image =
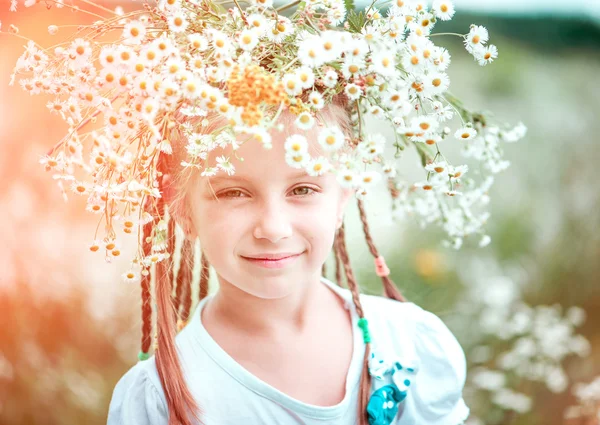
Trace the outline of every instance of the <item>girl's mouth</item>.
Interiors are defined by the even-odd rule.
[[[245,260],[251,263],[260,267],[267,268],[282,268],[287,266],[293,263],[303,253],[293,255],[277,259],[256,258],[242,257]]]

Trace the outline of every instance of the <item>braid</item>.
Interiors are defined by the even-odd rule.
[[[199,295],[199,300],[204,299],[208,294],[209,287],[210,267],[206,254],[202,253],[201,262],[201,267]]]
[[[142,271],[141,282],[141,291],[142,303],[141,307],[142,313],[142,329],[141,350],[138,356],[139,360],[146,360],[149,356],[149,352],[152,339],[151,335],[152,329],[152,318],[151,282],[151,276],[148,270],[144,268]],[[144,257],[149,256],[151,252],[152,242],[151,243],[152,231],[154,220],[143,225],[142,232],[142,248]],[[146,209],[148,209],[152,202],[150,196],[146,200]]]
[[[182,243],[180,268],[177,277],[177,297],[178,301],[177,303],[180,321],[179,327],[182,328],[188,316],[185,313],[187,303],[183,300],[186,300],[188,296],[188,292],[191,288],[193,269],[193,249],[192,242],[185,238]]]
[[[386,297],[402,302],[406,301],[406,299],[394,283],[388,276],[389,272],[383,261],[383,257],[379,253],[372,239],[369,228],[362,200],[357,200],[360,217],[368,246],[369,246],[369,250],[375,259],[378,268],[382,265],[386,272],[378,273],[382,280]]]
[[[338,286],[343,287],[342,266],[342,261],[340,257],[339,246],[339,239],[338,235],[336,235],[333,247],[335,259],[335,278],[338,285]]]
[[[340,258],[343,263],[348,284],[348,288],[351,292],[354,304],[358,315],[360,319],[364,319],[364,314],[360,300],[359,293],[359,289],[352,270],[347,251],[345,241],[345,232],[343,224],[338,231],[338,247]],[[362,374],[361,374],[359,391],[358,410],[359,425],[368,425],[367,411],[366,411],[370,395],[371,379],[368,366],[368,360],[370,356],[370,342],[365,342],[365,354],[363,360]]]
[[[185,268],[186,274],[183,278],[183,288],[181,312],[181,320],[185,323],[187,323],[191,309],[192,299],[193,272],[194,264],[194,242],[190,241],[186,241],[186,251],[187,259]]]

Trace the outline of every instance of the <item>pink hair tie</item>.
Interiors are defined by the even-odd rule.
[[[386,264],[385,260],[383,256],[378,256],[376,259],[375,257],[376,274],[381,277],[390,275],[390,271]]]

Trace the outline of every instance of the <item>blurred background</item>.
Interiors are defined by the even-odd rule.
[[[466,352],[469,367],[465,398],[472,411],[468,425],[491,424],[600,424],[600,182],[598,175],[600,156],[600,2],[593,0],[546,1],[528,0],[454,0],[458,11],[451,21],[438,23],[433,32],[467,34],[471,23],[486,26],[499,52],[498,60],[481,68],[464,49],[459,37],[441,36],[431,40],[447,48],[452,56],[450,91],[473,110],[493,110],[495,122],[516,125],[520,120],[529,128],[526,137],[517,143],[504,145],[505,156],[513,165],[496,176],[496,183],[489,192],[491,217],[487,229],[493,241],[483,249],[467,240],[459,251],[440,245],[441,231],[433,227],[422,230],[413,219],[392,220],[389,199],[384,196],[367,207],[375,242],[387,259],[392,278],[410,300],[439,315],[454,332]],[[83,13],[39,4],[26,9],[19,0],[19,13],[9,13],[9,0],[0,0],[0,204],[0,374],[0,425],[104,424],[115,382],[137,361],[141,331],[139,286],[124,284],[120,276],[134,247],[124,247],[120,261],[107,265],[101,255],[87,251],[97,223],[94,215],[85,212],[85,200],[71,195],[65,204],[54,181],[37,160],[66,133],[65,123],[45,107],[50,97],[27,95],[18,85],[8,86],[9,76],[27,41],[5,34],[10,24],[17,25],[20,34],[47,47],[61,41],[67,30],[48,36],[47,25],[75,25],[94,21]],[[381,293],[354,205],[350,207],[346,223],[352,260],[365,293]],[[414,168],[415,180],[423,179],[416,156],[404,155],[401,167]],[[99,1],[106,7],[140,8],[141,3]],[[450,149],[444,153],[459,161],[458,154]],[[85,8],[83,1],[66,2]],[[333,267],[328,267],[328,277],[333,279]]]

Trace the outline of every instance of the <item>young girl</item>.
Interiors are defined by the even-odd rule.
[[[348,258],[343,221],[345,209],[355,190],[341,186],[333,173],[307,173],[292,167],[285,153],[291,143],[298,143],[298,152],[308,152],[312,158],[326,153],[326,142],[318,138],[317,126],[306,132],[307,144],[287,138],[295,117],[286,110],[283,114],[284,131],[271,131],[271,149],[266,149],[254,139],[245,141],[234,151],[230,145],[207,152],[204,170],[210,170],[231,155],[241,159],[228,164],[235,173],[184,173],[178,165],[185,156],[180,138],[172,137],[173,153],[162,165],[161,191],[172,220],[180,225],[187,238],[181,252],[183,266],[192,254],[191,243],[199,238],[203,262],[200,301],[185,327],[174,337],[174,308],[186,308],[172,304],[169,271],[164,261],[157,264],[158,341],[156,354],[132,367],[116,384],[109,409],[108,425],[171,424],[241,425],[258,424],[404,424],[459,425],[470,413],[461,396],[466,374],[465,356],[457,340],[439,318],[404,299],[388,276],[390,272],[371,239],[361,200],[359,209],[370,249],[376,260],[376,272],[382,279],[386,297],[361,294]],[[347,135],[350,130],[346,97],[341,95],[321,111],[321,126],[338,127]],[[323,277],[324,264],[333,249],[338,266],[336,284]],[[205,295],[209,263],[218,276],[219,288],[212,296]],[[344,267],[347,289],[343,287],[340,267]]]

